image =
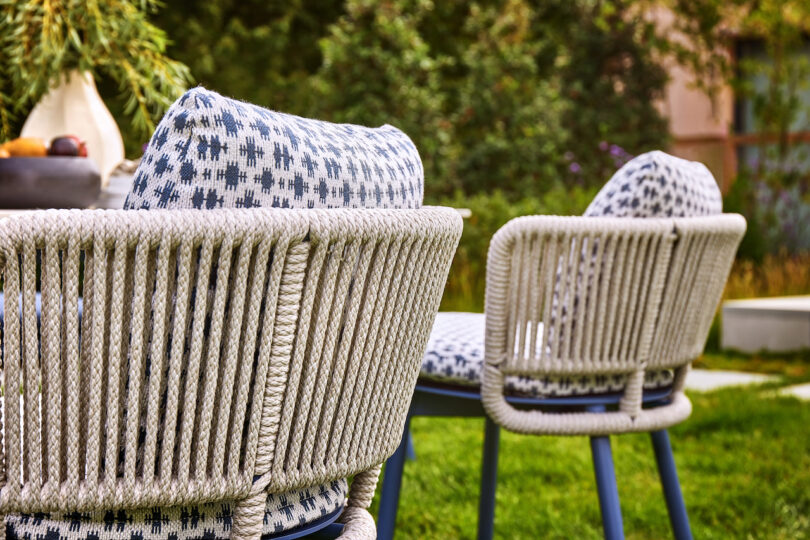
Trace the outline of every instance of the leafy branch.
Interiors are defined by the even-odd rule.
[[[168,57],[165,52],[168,41],[164,32],[147,20],[162,5],[156,0],[35,0],[24,2],[13,0],[0,0],[0,132],[0,138],[11,138],[14,120],[28,111],[49,89],[59,83],[63,74],[75,69],[105,75],[116,82],[126,103],[125,113],[130,116],[133,130],[141,135],[149,135],[154,128],[156,120],[185,89],[191,80],[189,69],[183,64]]]

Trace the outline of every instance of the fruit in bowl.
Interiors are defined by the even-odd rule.
[[[19,138],[0,145],[0,168],[0,208],[8,209],[37,208],[83,208],[93,205],[99,197],[101,182],[99,171],[94,161],[86,158],[87,154],[86,146],[77,136],[64,136],[53,139],[48,149],[41,139],[31,137]]]
[[[0,148],[4,149],[12,157],[45,157],[47,154],[47,147],[42,139],[35,137],[21,137],[3,144]]]
[[[51,142],[48,151],[48,156],[64,156],[87,157],[87,152],[86,143],[78,137],[74,135],[66,135],[64,136],[56,137]]]
[[[85,141],[81,140],[77,135],[63,135],[52,139],[49,146],[46,146],[43,140],[37,137],[20,137],[0,145],[0,158],[13,157],[39,157],[54,156],[77,157],[87,157],[88,153]]]

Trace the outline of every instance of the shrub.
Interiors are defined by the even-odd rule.
[[[732,186],[725,200],[725,211],[740,213],[746,217],[748,224],[747,231],[738,251],[739,258],[762,262],[768,254],[777,254],[783,251],[789,255],[795,255],[810,251],[810,203],[802,193],[800,186],[796,185],[786,188],[774,188],[772,183],[754,179],[749,173],[742,173]]]
[[[204,3],[182,0],[168,3],[154,18],[172,37],[169,53],[188,64],[196,81],[230,96],[300,115],[370,125],[393,123],[411,135],[425,163],[427,195],[434,198],[452,198],[458,189],[469,195],[489,193],[496,187],[511,201],[540,196],[555,185],[543,179],[558,178],[585,186],[601,184],[614,165],[613,156],[598,149],[603,140],[634,153],[666,146],[666,123],[654,105],[667,79],[661,64],[664,44],[651,35],[653,26],[633,2],[583,0],[444,2],[425,0],[338,0],[271,3],[254,0],[216,0]],[[562,157],[569,151],[576,157],[575,165]]]
[[[762,297],[806,294],[810,293],[810,251],[794,255],[790,255],[783,251],[777,254],[767,254],[761,262],[743,259],[738,259],[732,269],[725,289],[724,298],[729,299]]]

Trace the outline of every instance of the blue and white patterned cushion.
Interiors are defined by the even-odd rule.
[[[132,188],[124,204],[124,209],[155,208],[193,208],[197,209],[271,207],[295,208],[420,208],[423,195],[424,171],[418,152],[409,137],[391,125],[373,128],[347,124],[336,124],[277,112],[225,97],[199,87],[188,91],[174,103],[156,128],[137,170]]]
[[[420,374],[423,379],[450,384],[476,387],[480,385],[484,358],[485,314],[476,313],[454,312],[439,312],[437,316],[429,339]],[[510,394],[537,397],[558,397],[622,391],[626,381],[625,375],[590,375],[578,376],[532,378],[524,376],[507,376],[505,382],[506,391]],[[657,388],[672,384],[672,373],[668,371],[647,373],[645,388]]]
[[[652,151],[633,158],[618,170],[599,192],[583,214],[592,217],[604,216],[621,217],[696,217],[722,213],[722,196],[716,181],[710,171],[702,163],[690,161],[667,154],[661,151]]]
[[[703,164],[685,160],[657,150],[637,156],[619,169],[594,198],[583,216],[593,217],[602,216],[645,218],[649,217],[695,217],[722,213],[722,196],[714,177]],[[421,369],[421,378],[453,384],[479,385],[484,351],[484,315],[470,313],[439,313],[433,328]],[[512,376],[506,378],[506,392],[537,397],[546,396],[567,396],[622,391],[626,378],[622,375],[607,376],[545,377],[541,379]],[[645,388],[658,388],[670,385],[674,376],[670,370],[645,373]],[[556,316],[558,302],[555,294],[551,318]]]
[[[217,502],[188,507],[152,508],[128,511],[51,514],[13,515],[6,516],[6,534],[9,539],[17,538],[25,540],[118,540],[122,539],[141,540],[149,538],[185,540],[229,537],[232,523],[233,502]],[[338,480],[318,487],[296,490],[283,494],[268,494],[262,536],[269,536],[294,529],[335,513],[345,505],[348,488],[347,480]]]

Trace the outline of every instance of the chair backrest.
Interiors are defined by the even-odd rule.
[[[0,490],[0,512],[72,511],[185,503],[245,496],[258,477],[280,490],[355,474],[384,459],[397,445],[428,334],[461,229],[461,220],[453,210],[430,208],[417,210],[308,210],[47,211],[0,222],[0,259],[5,299],[3,358],[3,484]],[[37,320],[35,296],[41,290],[41,321]]]
[[[696,218],[640,219],[534,216],[514,219],[495,234],[489,249],[487,273],[485,368],[483,378],[484,402],[493,417],[501,416],[506,426],[521,431],[586,431],[594,418],[584,415],[581,423],[572,416],[562,420],[514,410],[503,399],[503,376],[508,375],[626,375],[628,379],[621,409],[631,418],[639,412],[645,370],[686,366],[701,353],[737,248],[745,229],[745,220],[736,214]]]

